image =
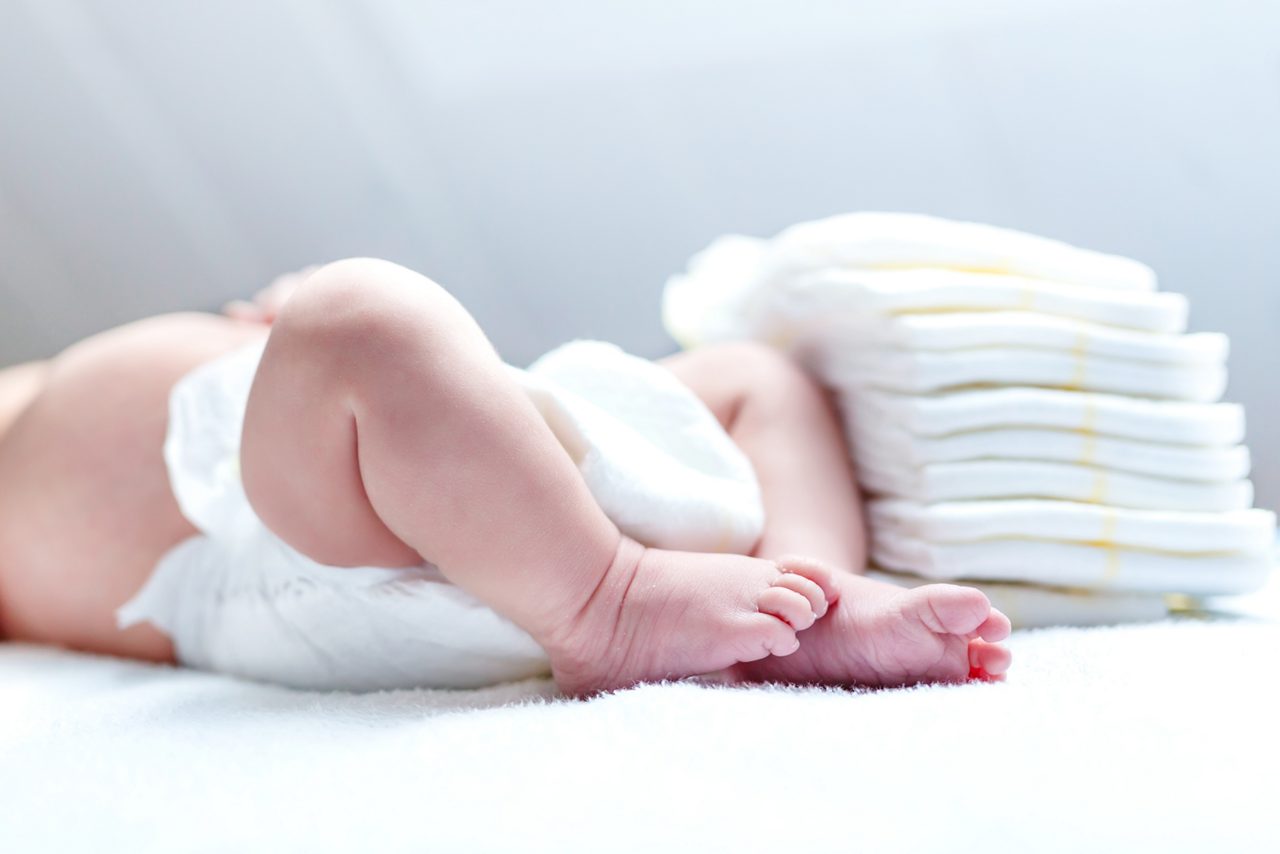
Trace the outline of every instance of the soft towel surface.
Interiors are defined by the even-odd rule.
[[[1280,623],[1241,620],[1172,622],[1116,629],[1058,629],[1014,635],[1015,669],[1008,683],[862,693],[771,689],[713,689],[687,684],[644,687],[588,702],[558,701],[543,681],[472,692],[413,691],[365,695],[303,693],[216,676],[16,646],[0,646],[0,822],[7,851],[512,851],[939,851],[1280,851],[1280,826],[1273,819],[1274,782],[1280,751],[1272,680]],[[1247,600],[1254,611],[1276,613],[1273,596]]]

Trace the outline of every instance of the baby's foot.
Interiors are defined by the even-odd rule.
[[[984,594],[973,588],[939,583],[908,589],[846,573],[832,573],[839,597],[827,617],[802,634],[800,652],[785,659],[768,659],[734,668],[733,675],[747,680],[850,685],[895,686],[927,682],[956,682],[971,678],[994,680],[1002,678],[1012,660],[1009,651],[998,643],[1010,634],[1010,620],[992,607]],[[778,563],[790,569],[816,565],[812,560],[785,557]]]
[[[578,615],[542,642],[552,661],[553,675],[563,691],[574,695],[628,686],[644,681],[680,678],[722,670],[737,663],[793,654],[799,645],[795,634],[813,625],[835,599],[834,572],[821,565],[803,563],[783,570],[776,562],[734,555],[704,554],[647,549],[625,538],[615,559],[589,601]]]

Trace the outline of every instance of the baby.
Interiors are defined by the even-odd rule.
[[[467,312],[441,287],[409,270],[377,260],[346,260],[284,280],[221,316],[185,313],[151,318],[91,337],[48,361],[0,371],[0,635],[159,662],[175,660],[170,637],[149,624],[118,629],[115,611],[142,586],[165,553],[196,532],[174,499],[162,455],[171,388],[193,368],[270,334],[249,395],[241,439],[240,474],[248,501],[267,528],[299,553],[329,567],[410,567],[429,561],[450,581],[523,629],[545,650],[558,686],[575,696],[654,680],[715,673],[729,680],[876,686],[1002,677],[1009,665],[1008,622],[978,590],[943,584],[906,590],[864,578],[865,546],[857,493],[839,426],[822,391],[786,359],[753,344],[706,347],[661,362],[704,403],[756,469],[767,518],[751,555],[663,551],[624,536],[591,496],[578,469]]]

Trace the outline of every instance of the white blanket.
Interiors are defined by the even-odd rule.
[[[1015,666],[1008,683],[860,693],[821,690],[715,689],[688,684],[643,687],[587,702],[559,701],[545,681],[467,692],[415,691],[359,695],[298,692],[214,675],[0,644],[0,837],[5,851],[518,851],[938,851],[1280,851],[1280,826],[1274,819],[1274,780],[1280,757],[1273,673],[1280,623],[1258,620],[1183,621],[1116,629],[1057,629],[1014,635]],[[1274,594],[1244,604],[1276,615]]]

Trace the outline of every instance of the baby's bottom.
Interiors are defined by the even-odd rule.
[[[141,587],[164,552],[196,532],[175,503],[162,455],[170,392],[176,381],[197,366],[267,334],[264,326],[193,313],[158,316],[100,333],[72,346],[51,361],[42,390],[0,441],[0,635],[16,640],[58,644],[93,652],[163,661],[172,659],[171,643],[161,631],[147,624],[119,631],[114,611]]]
[[[428,558],[449,578],[525,629],[547,650],[560,686],[575,693],[715,671],[791,654],[799,647],[797,636],[834,606],[841,610],[791,677],[785,670],[733,670],[743,676],[879,684],[962,678],[972,669],[1002,673],[1008,654],[977,639],[999,640],[1009,627],[978,592],[942,585],[904,592],[808,561],[648,550],[622,536],[596,504],[572,462],[467,313],[447,293],[419,275],[382,261],[348,261],[322,268],[284,308],[270,338],[248,402],[241,456],[245,491],[264,523],[299,552],[329,565],[409,565]],[[761,477],[770,513],[769,477]]]

